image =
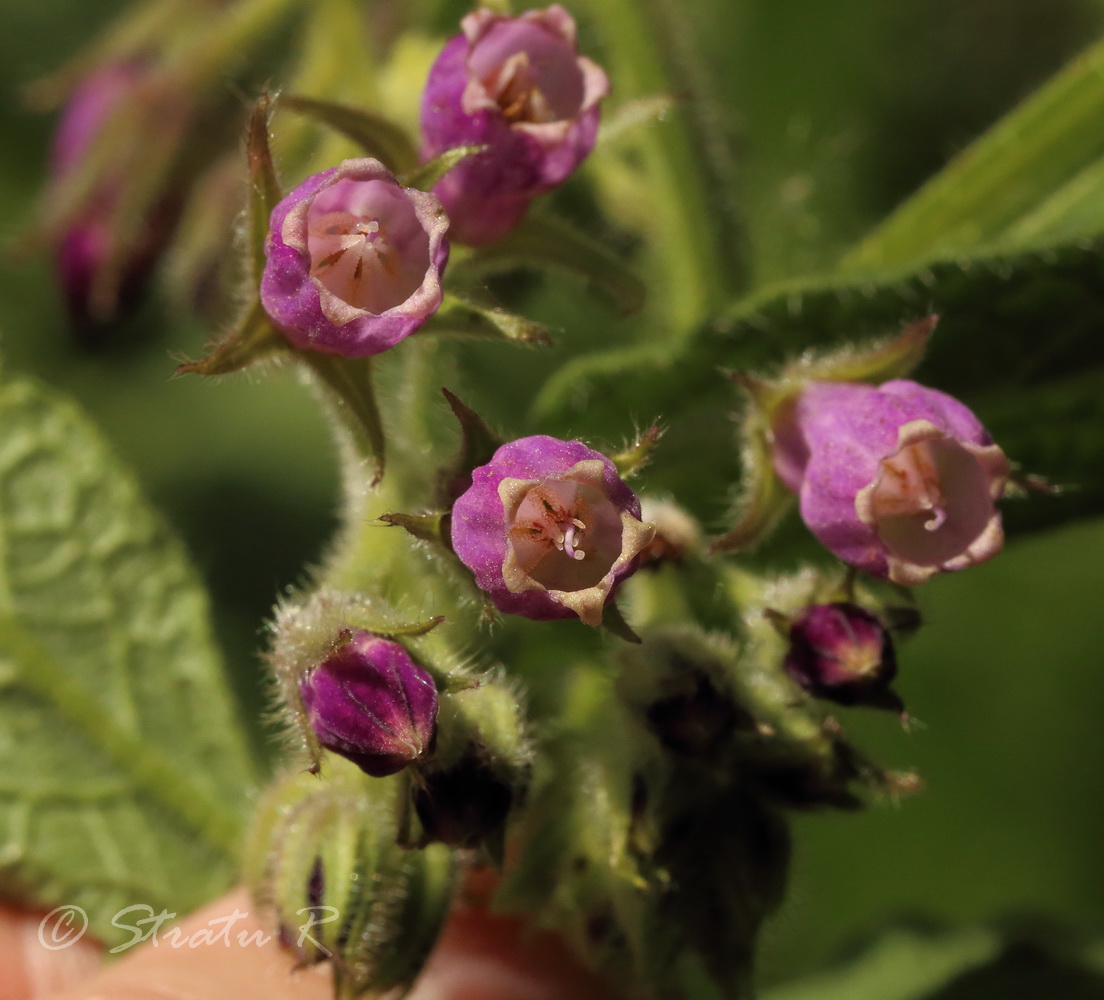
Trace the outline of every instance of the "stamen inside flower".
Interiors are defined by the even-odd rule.
[[[310,275],[335,297],[355,308],[378,314],[406,302],[423,283],[429,263],[429,237],[417,220],[413,206],[396,185],[376,180],[360,181],[342,180],[321,192],[314,200],[307,215],[307,247],[311,262]]]
[[[508,122],[538,124],[571,119],[578,114],[584,100],[585,84],[573,44],[532,20],[502,20],[473,46],[468,67]]]
[[[880,537],[898,557],[921,566],[939,566],[964,552],[986,529],[994,513],[987,472],[974,454],[958,442],[947,438],[930,438],[910,444],[883,461],[871,499],[871,509]]]
[[[596,485],[570,480],[549,480],[530,486],[518,504],[508,536],[519,569],[528,577],[550,590],[575,591],[593,587],[604,578],[621,552],[622,526],[619,510]]]
[[[546,99],[538,87],[531,71],[529,56],[521,51],[511,56],[483,82],[487,90],[495,99],[507,121],[513,123],[518,121],[543,122],[554,120],[555,116]]]

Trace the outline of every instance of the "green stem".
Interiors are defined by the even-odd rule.
[[[717,191],[702,149],[717,138],[695,133],[693,115],[684,102],[663,121],[642,131],[640,145],[653,193],[651,205],[659,267],[672,294],[668,295],[671,313],[668,318],[676,332],[686,332],[716,313],[738,290],[738,269],[734,251],[740,241],[718,208],[731,192]],[[698,88],[686,86],[692,70],[669,43],[679,29],[680,14],[668,11],[663,0],[590,0],[591,16],[603,26],[606,37],[617,42],[611,48],[612,75],[618,81],[621,100],[667,93],[683,94]],[[694,100],[704,99],[698,91]]]

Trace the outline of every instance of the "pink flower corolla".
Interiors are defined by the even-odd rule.
[[[400,186],[392,174],[375,158],[352,159],[307,179],[276,205],[271,215],[260,294],[262,304],[276,327],[298,348],[352,357],[367,357],[386,350],[417,330],[439,307],[442,296],[440,275],[448,259],[448,220],[434,195]]]
[[[349,641],[302,677],[298,690],[309,722],[322,747],[347,758],[371,776],[382,777],[395,773],[432,752],[437,726],[438,694],[432,678],[399,643],[362,631],[353,632]]]
[[[801,517],[816,537],[842,560],[868,572],[907,585],[919,584],[937,573],[958,570],[996,556],[1003,544],[1003,530],[995,502],[1002,494],[1010,470],[1007,460],[971,411],[950,396],[907,380],[892,380],[877,388],[866,384],[814,382],[806,386],[774,428],[774,466],[782,481],[799,496]]]
[[[577,618],[594,627],[602,621],[603,609],[619,583],[635,571],[639,553],[653,536],[654,528],[640,521],[640,504],[608,458],[578,441],[564,441],[547,436],[532,436],[501,445],[489,463],[473,470],[471,487],[452,506],[452,548],[499,610],[538,620]]]
[[[608,78],[597,64],[577,52],[575,22],[563,7],[555,5],[511,18],[480,8],[461,21],[463,33],[448,42],[431,69],[422,101],[423,157],[428,159],[457,146],[485,145],[487,150],[464,160],[441,178],[434,190],[448,211],[456,240],[477,246],[500,238],[521,220],[532,198],[562,184],[594,147],[599,123],[599,103],[609,92]]]

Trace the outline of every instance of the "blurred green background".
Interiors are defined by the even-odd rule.
[[[927,788],[910,801],[853,815],[821,814],[798,818],[792,898],[767,931],[763,972],[770,981],[814,969],[892,918],[911,917],[958,923],[1036,914],[1088,933],[1104,930],[1104,731],[1099,723],[1104,697],[1099,604],[1104,593],[1104,519],[1012,541],[1000,560],[925,587],[921,601],[929,625],[903,650],[900,689],[916,722],[906,734],[892,718],[846,718],[876,758],[922,772]],[[741,187],[718,197],[734,198],[745,225],[753,278],[763,282],[823,267],[946,159],[1104,29],[1104,5],[1088,0],[696,0],[685,4],[687,36],[720,111],[717,124],[735,152]],[[0,35],[0,218],[12,252],[0,273],[0,348],[9,369],[34,373],[81,399],[139,475],[154,500],[181,532],[212,591],[221,637],[234,668],[237,691],[254,716],[263,704],[262,626],[275,597],[317,559],[335,522],[336,470],[326,430],[312,398],[288,375],[170,380],[174,354],[197,355],[213,332],[154,301],[105,349],[92,353],[73,344],[45,261],[21,254],[20,234],[41,180],[51,120],[24,110],[19,88],[62,62],[122,5],[84,0],[49,0],[37,5],[1,0],[5,29]],[[528,304],[533,315],[564,327],[567,342],[586,343],[592,326],[611,319],[567,284],[552,282]],[[495,348],[494,366],[540,364]]]

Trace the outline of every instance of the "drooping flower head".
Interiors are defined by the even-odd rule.
[[[405,648],[397,642],[357,630],[336,652],[306,673],[299,682],[299,693],[309,722],[321,746],[347,758],[371,776],[381,777],[392,774],[431,753],[436,731],[439,698],[432,677],[413,660]]]
[[[428,159],[456,146],[487,145],[487,151],[467,159],[448,172],[434,188],[452,219],[455,239],[475,245],[491,242],[508,232],[523,216],[532,198],[563,183],[593,147],[597,135],[600,100],[610,92],[607,76],[592,60],[578,54],[574,19],[562,6],[555,5],[511,18],[482,8],[462,19],[463,33],[448,42],[431,69],[422,103],[423,156]]]
[[[400,186],[391,173],[376,159],[366,158],[343,161],[339,166],[310,177],[279,202],[272,212],[260,293],[263,306],[273,322],[297,348],[362,358],[383,352],[417,330],[439,307],[442,295],[440,277],[448,256],[448,220],[434,195]]]
[[[611,460],[578,441],[564,441],[546,436],[532,436],[500,446],[489,463],[473,470],[471,487],[455,502],[452,511],[452,545],[457,555],[474,574],[477,583],[501,611],[540,620],[578,617],[591,626],[600,624],[604,607],[619,583],[636,570],[638,555],[653,536],[653,527],[640,522],[640,502],[621,479]]]
[[[892,380],[877,388],[866,384],[811,382],[774,423],[774,466],[782,481],[799,496],[801,516],[816,538],[847,563],[902,584],[917,584],[940,572],[954,571],[990,558],[1003,547],[1003,530],[995,502],[1002,494],[1010,470],[1007,460],[971,411],[950,396],[907,380]]]

